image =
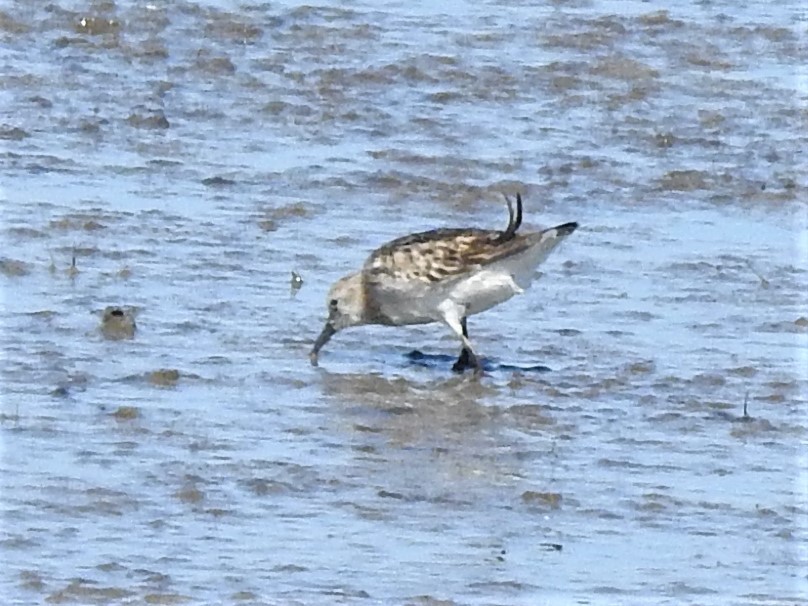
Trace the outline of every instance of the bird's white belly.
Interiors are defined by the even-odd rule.
[[[465,309],[465,315],[471,315],[483,312],[509,299],[522,291],[510,274],[494,270],[482,270],[457,284],[449,294],[449,298]]]
[[[443,317],[439,308],[446,300],[450,300],[460,307],[464,316],[477,314],[503,303],[530,286],[536,274],[536,267],[548,254],[539,246],[534,246],[523,253],[485,267],[457,281],[449,279],[446,283],[401,282],[397,281],[386,284],[375,292],[377,299],[375,303],[388,324],[397,325],[417,324],[441,321]]]

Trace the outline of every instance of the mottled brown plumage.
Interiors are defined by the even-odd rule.
[[[372,252],[364,266],[364,271],[371,276],[386,276],[407,280],[420,280],[428,282],[436,282],[446,278],[465,274],[481,266],[524,251],[529,245],[529,236],[518,236],[502,241],[501,236],[505,232],[472,228],[444,228],[410,235],[395,240]]]
[[[522,222],[522,204],[521,195],[517,193],[517,209],[515,214],[510,199],[506,197],[509,210],[509,223],[505,231],[471,228],[440,228],[401,237],[386,244],[372,252],[365,263],[363,270],[370,282],[386,278],[435,282],[467,274],[483,266],[523,252],[533,243],[535,234],[519,235],[515,234]]]

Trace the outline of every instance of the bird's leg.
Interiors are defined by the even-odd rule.
[[[473,354],[465,345],[462,348],[457,361],[453,364],[452,370],[456,372],[462,372],[467,368],[471,367],[470,359]],[[468,340],[467,322],[466,317],[462,317],[460,322],[462,329],[462,335]]]
[[[450,300],[445,300],[438,308],[442,316],[443,320],[460,338],[463,343],[463,349],[457,362],[453,367],[453,370],[460,371],[467,367],[471,367],[475,369],[475,375],[481,375],[483,371],[482,365],[473,348],[468,338],[464,313],[466,309],[463,309],[454,302]],[[467,359],[463,367],[458,366],[464,358],[464,354]]]

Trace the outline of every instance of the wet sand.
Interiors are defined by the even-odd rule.
[[[0,594],[4,603],[463,604],[673,603],[678,604],[793,604],[808,600],[808,460],[808,217],[804,67],[808,60],[802,4],[690,3],[672,8],[656,2],[443,3],[433,8],[398,2],[311,6],[221,2],[16,2],[0,8],[3,77],[0,89],[2,349]],[[443,226],[505,226],[502,192],[523,192],[527,225],[544,226],[575,220],[582,226],[540,269],[544,275],[525,295],[469,321],[470,332],[491,368],[481,382],[449,371],[457,340],[439,325],[397,329],[367,327],[338,334],[311,369],[306,355],[323,321],[325,293],[333,280],[360,265],[371,249],[398,235]]]

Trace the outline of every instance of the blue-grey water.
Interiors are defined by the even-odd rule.
[[[808,601],[808,121],[806,87],[808,23],[802,2],[655,1],[316,2],[6,0],[0,3],[0,247],[2,394],[0,401],[0,596],[3,604],[736,604],[791,605]],[[324,320],[326,292],[333,279],[360,266],[369,251],[395,236],[440,226],[504,227],[507,219],[502,192],[524,195],[527,224],[537,227],[574,220],[582,225],[541,269],[543,276],[526,294],[469,321],[472,338],[492,369],[480,380],[454,375],[443,357],[457,354],[458,341],[442,326],[360,328],[338,334],[312,369],[306,355]],[[101,323],[111,305],[138,323],[133,336]],[[290,289],[292,270],[304,278],[299,292]],[[426,353],[426,365],[407,357],[412,349]]]

